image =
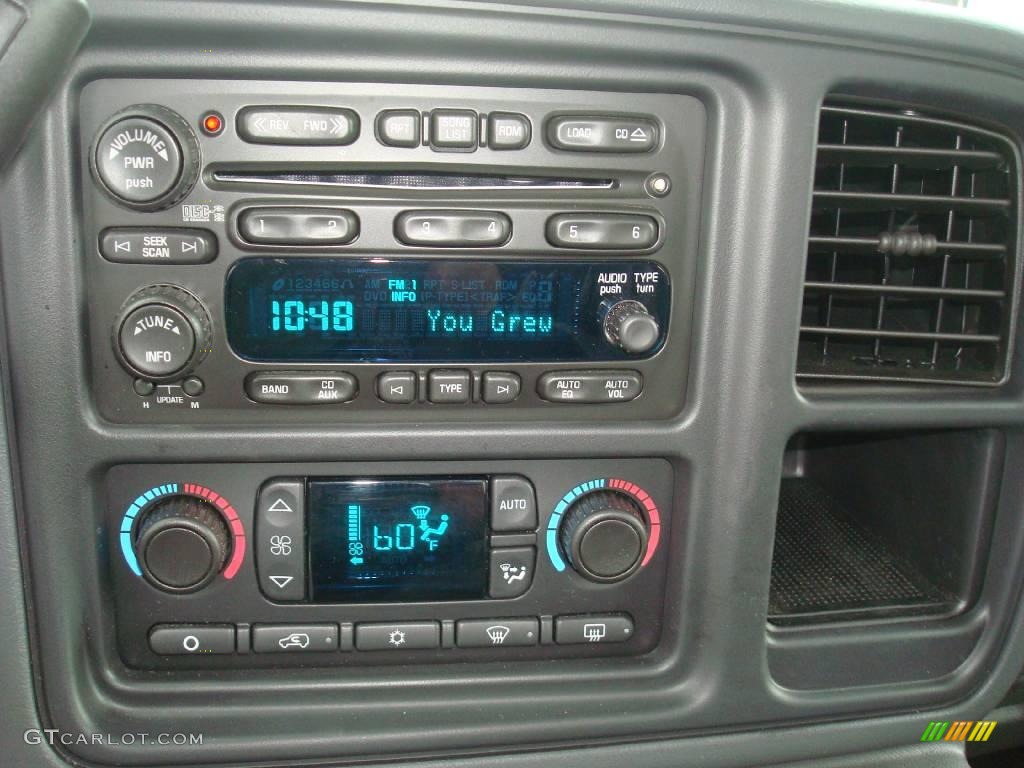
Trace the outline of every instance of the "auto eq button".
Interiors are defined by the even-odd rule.
[[[658,134],[656,125],[650,120],[641,118],[598,116],[557,115],[548,120],[546,136],[548,142],[553,148],[570,151],[612,153],[640,153],[652,151],[657,146]]]
[[[358,116],[350,109],[338,108],[293,106],[263,106],[242,108],[237,119],[237,132],[244,141],[251,143],[289,145],[348,145],[355,141],[359,134],[360,124]]]
[[[538,380],[538,393],[541,398],[550,402],[569,403],[604,403],[625,402],[635,399],[642,390],[642,379],[637,371],[601,371],[558,371],[545,374]]]
[[[301,625],[254,625],[252,629],[252,650],[257,653],[291,653],[330,652],[338,650],[339,636],[337,624],[303,624]]]
[[[145,264],[200,264],[212,261],[218,253],[217,241],[213,233],[203,229],[174,228],[117,227],[105,229],[99,237],[99,251],[106,260],[118,263]]]

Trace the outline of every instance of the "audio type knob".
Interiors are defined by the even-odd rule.
[[[144,104],[130,107],[112,116],[100,129],[90,157],[90,165],[94,178],[104,191],[122,206],[143,211],[155,211],[169,207],[189,193],[198,178],[201,163],[198,140],[188,123],[177,113],[158,105]]]
[[[191,496],[171,495],[151,505],[138,525],[135,542],[135,549],[140,568],[148,581],[161,590],[174,593],[192,592],[203,587],[222,570],[229,554],[231,537],[227,523],[214,506],[207,502]]]
[[[123,366],[131,373],[153,381],[169,381],[190,371],[202,360],[209,348],[212,330],[208,312],[198,298],[181,287],[170,285],[155,285],[137,291],[124,303],[114,328],[114,348]]]
[[[581,497],[569,507],[561,524],[560,543],[567,560],[580,575],[597,582],[612,582],[622,580],[638,569],[648,541],[648,528],[641,509],[631,497],[614,491],[598,491]]]
[[[612,305],[605,314],[603,325],[605,335],[609,342],[632,354],[638,354],[648,351],[657,344],[660,334],[660,329],[657,321],[642,303],[634,300],[623,300]]]

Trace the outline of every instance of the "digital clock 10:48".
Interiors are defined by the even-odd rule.
[[[271,331],[303,332],[308,329],[326,332],[351,332],[354,327],[354,306],[350,300],[322,300],[305,301],[297,299],[285,299],[277,298],[271,300]]]

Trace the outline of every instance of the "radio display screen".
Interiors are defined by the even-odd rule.
[[[601,323],[608,304],[625,298],[641,301],[665,330],[669,308],[669,280],[661,266],[651,262],[519,261],[305,258],[254,258],[238,261],[228,276],[225,294],[226,327],[231,348],[242,358],[264,362],[514,361],[615,360],[633,357],[606,339]],[[664,341],[660,340],[644,357],[656,353]]]
[[[312,598],[314,602],[391,602],[464,600],[482,598],[486,596],[488,560],[487,527],[488,492],[486,479],[407,478],[392,480],[327,480],[308,483],[308,545]]]

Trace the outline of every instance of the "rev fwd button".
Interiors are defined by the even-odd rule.
[[[247,107],[239,113],[237,121],[237,133],[246,142],[264,144],[297,145],[349,145],[358,137],[360,124],[357,114],[350,109],[294,106],[271,106],[267,107]]]
[[[217,256],[217,240],[212,233],[202,229],[170,228],[120,227],[104,229],[99,239],[99,249],[102,256],[109,261],[120,263],[145,264],[200,264],[212,261]]]

